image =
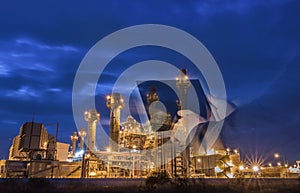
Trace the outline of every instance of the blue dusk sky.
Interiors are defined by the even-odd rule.
[[[80,62],[91,47],[102,38],[111,33],[126,27],[141,24],[160,24],[172,26],[188,32],[204,44],[214,57],[224,78],[228,99],[237,105],[237,110],[226,119],[221,136],[226,147],[239,148],[245,158],[249,153],[257,153],[267,160],[276,152],[291,163],[300,158],[300,56],[299,52],[300,48],[300,2],[296,0],[225,0],[150,1],[132,0],[96,1],[30,1],[1,1],[0,6],[0,92],[0,128],[1,132],[0,151],[1,158],[7,158],[12,139],[19,133],[20,126],[34,117],[35,121],[50,124],[60,121],[59,141],[70,143],[69,137],[76,128],[72,113],[72,93],[73,81]],[[107,69],[104,79],[108,82],[97,89],[96,105],[101,115],[101,122],[107,129],[109,112],[105,105],[105,95],[111,92],[111,80],[115,80],[123,68],[120,64],[130,65],[142,60],[156,59],[183,66],[190,61],[167,50],[162,51],[158,48],[151,48],[132,49],[122,54],[112,61],[112,67]],[[47,126],[48,133],[55,134],[55,127]],[[165,94],[158,90],[159,95]]]

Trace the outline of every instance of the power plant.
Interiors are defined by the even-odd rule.
[[[57,138],[47,132],[44,123],[26,122],[20,129],[20,134],[15,137],[11,146],[8,160],[1,161],[1,177],[21,177],[72,178],[145,178],[151,176],[166,176],[172,178],[189,178],[220,177],[224,178],[245,177],[262,177],[266,176],[273,177],[290,177],[299,174],[300,164],[289,168],[282,165],[265,167],[246,163],[241,160],[238,149],[232,150],[224,147],[221,138],[216,139],[212,147],[204,149],[198,145],[202,140],[207,128],[206,123],[196,127],[196,136],[190,136],[190,131],[187,127],[187,120],[177,115],[173,116],[163,108],[155,86],[151,86],[149,92],[146,96],[146,114],[149,120],[144,123],[139,123],[131,114],[122,122],[121,110],[126,105],[121,93],[112,93],[106,97],[106,106],[110,110],[109,131],[110,139],[106,148],[98,148],[97,143],[97,124],[100,120],[100,115],[96,109],[89,109],[83,113],[83,118],[87,123],[87,129],[81,128],[78,132],[74,132],[70,138],[72,146],[68,144],[57,142]],[[175,83],[179,95],[178,100],[173,102],[178,111],[189,109],[188,98],[189,89],[192,84],[185,69],[181,69]]]

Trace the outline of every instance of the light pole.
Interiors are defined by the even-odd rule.
[[[240,177],[244,177],[244,171],[245,169],[243,165],[240,165],[239,168],[240,173]]]
[[[226,151],[229,156],[230,153],[230,148],[227,148]]]
[[[281,163],[279,162],[276,164],[280,167],[281,167]]]
[[[253,172],[255,173],[255,177],[257,178],[259,170],[260,170],[259,166],[256,165],[252,167]]]

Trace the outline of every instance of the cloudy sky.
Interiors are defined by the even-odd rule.
[[[0,153],[1,158],[6,157],[13,137],[18,134],[21,123],[33,120],[49,124],[60,122],[59,141],[69,142],[69,136],[76,128],[72,114],[72,90],[74,77],[81,60],[92,46],[103,37],[117,30],[134,25],[143,24],[163,24],[179,28],[193,35],[204,44],[214,57],[219,66],[225,82],[228,99],[239,107],[226,121],[221,135],[226,146],[238,147],[244,152],[261,152],[267,157],[278,151],[283,158],[292,162],[300,157],[300,106],[298,101],[300,97],[300,54],[300,27],[298,23],[300,16],[300,2],[296,0],[250,1],[243,0],[155,1],[150,2],[135,0],[130,1],[119,0],[115,1],[89,1],[85,2],[63,1],[19,1],[1,2],[0,11],[0,93],[0,128],[1,132]],[[116,78],[124,66],[116,66],[121,63],[131,64],[147,59],[156,59],[173,63],[182,64],[189,62],[183,57],[176,59],[174,54],[152,48],[133,49],[119,56],[114,61],[114,66],[106,70],[106,80]],[[110,83],[97,88],[97,107],[101,114],[103,124],[107,126],[108,114],[104,98],[110,91]],[[54,126],[47,126],[49,133],[55,134]]]

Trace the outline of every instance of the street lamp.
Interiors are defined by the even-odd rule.
[[[255,165],[255,166],[252,167],[252,169],[256,174],[259,170],[259,167]]]
[[[230,148],[228,148],[226,149],[228,156],[230,153]]]
[[[279,162],[276,164],[279,166],[281,166],[281,163]]]
[[[243,165],[240,165],[239,168],[240,171],[243,171],[245,169]]]

